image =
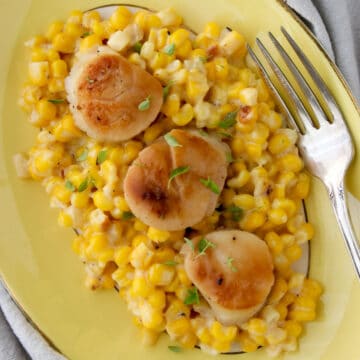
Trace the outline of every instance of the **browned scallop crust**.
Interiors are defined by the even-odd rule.
[[[124,182],[124,189],[125,197],[133,213],[146,224],[161,229],[173,231],[184,229],[197,223],[205,216],[213,213],[218,197],[201,183],[200,178],[210,178],[222,189],[226,176],[227,168],[226,157],[222,147],[217,148],[209,141],[190,131],[174,130],[170,133],[183,146],[179,147],[170,147],[163,138],[141,151],[138,157],[129,169]],[[189,166],[189,171],[176,177],[169,183],[170,172],[174,169]]]
[[[218,319],[228,324],[233,323],[240,323],[256,313],[264,303],[274,282],[273,264],[271,255],[266,243],[253,234],[236,230],[225,230],[207,234],[205,238],[215,244],[215,248],[209,248],[205,255],[199,256],[197,252],[190,251],[188,246],[184,246],[185,252],[185,268],[189,277],[212,307]],[[200,238],[193,239],[196,248]]]
[[[106,47],[102,47],[96,52],[87,54],[80,58],[73,68],[66,82],[68,97],[75,120],[77,125],[91,137],[101,141],[108,141],[112,142],[121,141],[131,138],[147,128],[156,117],[160,110],[162,103],[162,87],[159,81],[150,74],[138,66],[133,64],[117,53]],[[148,109],[143,111],[138,109],[139,104],[149,97],[150,105]]]

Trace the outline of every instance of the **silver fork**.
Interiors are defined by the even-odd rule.
[[[262,63],[252,49],[248,46],[249,53],[260,69],[267,83],[280,103],[287,115],[288,121],[291,127],[299,132],[298,147],[308,170],[325,184],[341,231],[352,259],[357,274],[360,280],[360,251],[359,244],[355,236],[349,215],[344,187],[344,177],[354,154],[354,150],[351,138],[343,117],[333,96],[315,68],[294,40],[285,29],[281,28],[283,34],[297,55],[317,86],[328,108],[328,116],[306,80],[285,50],[272,33],[268,33],[271,40],[294,77],[310,105],[317,120],[318,127],[312,120],[302,101],[286,76],[270,54],[262,42],[257,37],[256,42],[269,65],[288,95],[289,99],[296,107],[298,122],[293,117],[280,93]]]

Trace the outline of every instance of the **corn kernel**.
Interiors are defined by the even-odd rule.
[[[43,86],[47,84],[49,77],[50,70],[49,69],[49,63],[46,61],[40,61],[38,62],[30,62],[29,65],[29,77],[32,84],[39,86]]]
[[[245,352],[253,352],[257,350],[258,346],[249,336],[248,333],[244,332],[241,332],[238,339],[242,350]]]
[[[92,34],[82,39],[80,43],[80,49],[81,51],[85,51],[92,48],[93,47],[102,44],[102,40],[100,36],[96,34]]]
[[[137,245],[136,246],[131,253],[130,258],[130,262],[135,268],[139,268],[143,269],[148,267],[149,266],[154,255],[154,252],[149,249],[143,242],[142,242]]]
[[[160,264],[154,264],[150,267],[149,272],[149,281],[153,284],[159,286],[165,286],[169,285],[172,281],[175,275],[175,270],[171,267],[166,265]]]
[[[145,278],[141,277],[135,277],[132,283],[131,292],[132,295],[135,296],[143,297],[144,298],[148,296],[151,292],[152,288],[147,282]]]
[[[76,192],[71,195],[71,204],[76,207],[79,208],[84,208],[88,206],[89,204],[89,196],[88,192],[84,191],[82,192]]]
[[[51,41],[56,35],[62,32],[64,24],[60,21],[56,21],[52,23],[51,23],[49,27],[46,32],[46,38]]]
[[[148,297],[148,301],[151,306],[155,309],[158,310],[162,310],[165,308],[166,304],[166,299],[165,292],[161,290],[153,290]]]
[[[113,28],[117,30],[122,30],[130,23],[132,18],[132,14],[129,9],[128,9],[124,6],[119,6],[116,10],[111,16],[110,19],[110,23]]]
[[[280,162],[280,166],[285,170],[287,170],[292,171],[296,173],[302,170],[304,165],[302,159],[297,155],[289,153],[289,154],[284,155],[283,157],[279,159]]]
[[[300,259],[302,255],[302,250],[300,246],[296,244],[293,244],[285,249],[285,254],[289,261],[292,263]]]
[[[53,77],[58,78],[62,78],[66,77],[68,73],[66,61],[59,59],[54,61],[51,64],[51,73]]]
[[[257,318],[254,317],[249,320],[247,324],[246,329],[251,335],[264,335],[267,329],[267,325],[265,321],[263,319]]]
[[[180,98],[178,94],[174,93],[169,95],[168,95],[162,107],[162,111],[166,116],[171,117],[178,113],[180,109]]]
[[[181,16],[179,16],[173,8],[168,8],[166,9],[161,11],[157,13],[158,18],[160,19],[163,26],[170,26],[177,27],[182,24],[182,20]]]
[[[288,217],[286,213],[283,209],[279,208],[276,209],[270,209],[268,213],[268,217],[271,222],[275,225],[279,225],[287,223]]]
[[[193,108],[190,104],[186,103],[180,108],[179,112],[172,116],[172,118],[171,118],[174,123],[179,126],[184,126],[190,123],[194,116],[194,112]]]
[[[170,233],[167,231],[163,230],[159,230],[155,228],[151,227],[149,227],[147,234],[148,238],[157,243],[159,243],[164,242],[168,240],[170,236]]]
[[[251,177],[251,175],[248,170],[242,170],[238,175],[237,177],[229,179],[227,182],[227,185],[231,188],[240,188],[247,184]]]
[[[130,259],[130,254],[132,250],[133,249],[129,246],[121,246],[115,251],[114,256],[114,260],[117,265],[120,266],[128,264]]]
[[[228,33],[220,40],[219,44],[223,52],[226,56],[230,56],[236,53],[239,55],[244,55],[246,50],[246,44],[245,39],[243,35],[234,30],[233,31],[226,32]]]
[[[297,322],[292,320],[289,320],[285,322],[283,326],[284,330],[286,331],[289,336],[292,336],[296,338],[299,337],[302,332],[302,326],[301,324]]]
[[[55,35],[52,41],[53,47],[56,51],[67,54],[73,53],[75,45],[75,41],[73,37],[66,33],[61,32]]]
[[[60,226],[67,227],[71,227],[73,224],[72,220],[71,215],[67,213],[63,210],[62,209],[59,213],[58,218],[58,223]]]
[[[51,121],[55,118],[57,110],[56,111],[56,106],[45,99],[41,99],[38,103],[37,102],[36,109],[39,115],[39,121],[41,125],[41,126],[45,126]]]
[[[280,254],[283,250],[283,244],[279,235],[274,232],[271,232],[267,233],[264,240],[265,240],[273,254]]]
[[[278,133],[273,135],[269,141],[268,147],[270,152],[273,154],[279,154],[283,152],[289,148],[292,144],[288,137],[283,133]]]

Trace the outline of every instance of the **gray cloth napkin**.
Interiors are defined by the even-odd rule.
[[[288,0],[287,3],[294,9],[320,41],[329,54],[336,62],[350,86],[356,98],[360,99],[359,69],[360,57],[360,16],[360,0],[312,0]],[[24,317],[0,282],[0,360],[64,360],[63,356],[54,351]]]

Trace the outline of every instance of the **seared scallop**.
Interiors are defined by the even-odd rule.
[[[264,304],[274,282],[273,264],[271,255],[266,243],[255,235],[247,232],[236,230],[225,230],[209,233],[204,237],[211,245],[202,253],[198,251],[200,237],[193,239],[194,251],[186,243],[182,249],[185,256],[185,269],[189,278],[208,302],[217,320],[226,325],[240,325],[259,311]]]
[[[127,140],[138,134],[145,129],[154,121],[160,110],[162,103],[162,87],[159,81],[150,74],[138,66],[131,63],[125,58],[108,47],[102,46],[87,53],[79,55],[78,59],[65,82],[68,100],[77,126],[91,137],[99,141],[117,142]]]
[[[216,138],[202,136],[196,131],[172,130],[170,134],[180,146],[170,146],[163,137],[140,152],[137,158],[128,170],[124,183],[124,191],[126,200],[133,214],[148,225],[160,229],[172,231],[180,230],[198,223],[206,216],[212,214],[216,206],[219,194],[223,187],[227,172],[226,152],[229,151],[228,147]],[[180,169],[179,175],[170,180],[171,175]],[[212,188],[206,186],[205,182],[213,184]]]

